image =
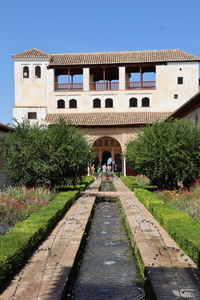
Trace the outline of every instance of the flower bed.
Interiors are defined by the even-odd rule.
[[[39,188],[27,189],[23,187],[10,187],[0,193],[0,235],[5,234],[9,228],[13,227],[16,223],[25,219],[32,213],[37,211],[42,207],[47,205],[55,197],[55,193],[43,188]]]

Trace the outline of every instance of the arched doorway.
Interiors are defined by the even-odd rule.
[[[122,166],[121,159],[122,149],[120,143],[114,138],[108,136],[104,136],[96,140],[93,145],[93,148],[96,155],[95,165],[96,167],[98,163],[102,166],[104,163],[107,164],[109,158],[109,164],[113,165],[112,166],[113,172],[115,169],[115,159],[117,159],[117,164],[119,168],[119,171],[117,172],[121,172],[122,170]]]
[[[111,157],[111,152],[109,151],[104,151],[102,154],[102,165],[105,164],[107,164],[108,161]]]

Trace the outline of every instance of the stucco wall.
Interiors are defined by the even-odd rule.
[[[184,118],[189,119],[195,121],[195,123],[199,125],[200,127],[200,108],[199,108],[195,110],[184,117]]]
[[[93,112],[126,112],[130,111],[143,112],[152,111],[160,112],[173,111],[189,100],[192,96],[198,92],[198,63],[193,62],[175,63],[162,64],[156,66],[156,89],[146,90],[125,90],[125,67],[119,67],[119,76],[120,80],[119,85],[120,90],[108,91],[89,91],[89,68],[83,68],[84,85],[84,91],[79,92],[75,91],[54,91],[54,70],[46,68],[48,64],[47,60],[34,60],[32,61],[15,61],[15,107],[13,113],[15,118],[20,120],[27,117],[27,112],[34,111],[38,113],[38,118],[44,120],[46,113],[70,113]],[[138,100],[138,107],[129,107],[129,99],[135,96]],[[141,99],[147,96],[150,100],[150,107],[141,107]],[[30,78],[23,78],[23,68],[25,65],[30,67]],[[57,109],[57,102],[60,98],[66,101],[66,105],[65,109]],[[41,78],[35,78],[34,71],[36,65],[41,66]],[[113,108],[105,108],[105,101],[108,97],[113,99]],[[98,97],[101,101],[101,108],[93,108],[93,100]],[[69,108],[69,100],[77,99],[77,109]],[[183,84],[177,84],[177,77],[183,77]],[[178,99],[174,99],[174,95],[178,95]]]

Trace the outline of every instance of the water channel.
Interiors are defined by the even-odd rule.
[[[144,292],[141,282],[137,274],[137,269],[132,252],[120,213],[117,201],[112,201],[109,199],[97,199],[94,212],[93,218],[87,239],[86,245],[84,251],[83,257],[71,290],[68,290],[64,299],[73,300],[140,300],[145,299]],[[107,182],[102,185],[101,190],[110,190],[112,184]]]

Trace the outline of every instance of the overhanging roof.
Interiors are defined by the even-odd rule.
[[[79,53],[72,53],[52,54],[46,53],[36,48],[25,51],[12,55],[12,59],[33,58],[50,58],[50,66],[54,66],[71,65],[75,66],[78,65],[94,65],[117,64],[144,63],[150,63],[179,62],[188,62],[194,61],[199,62],[200,58],[196,56],[190,54],[177,49],[157,50],[132,51],[110,52]]]
[[[90,127],[95,127],[120,126],[150,124],[157,121],[161,121],[166,119],[171,113],[169,112],[109,112],[105,113],[65,113],[61,113],[47,114],[45,121],[49,124],[53,124],[57,123],[60,118],[62,118],[67,121],[73,125],[77,126]]]

